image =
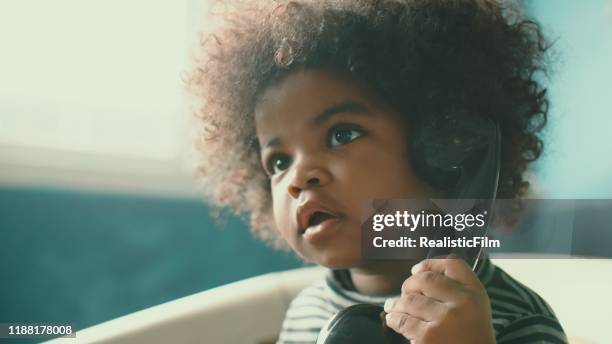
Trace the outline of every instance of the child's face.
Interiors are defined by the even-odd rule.
[[[261,160],[270,175],[275,225],[289,245],[303,258],[331,268],[343,268],[356,267],[363,263],[361,257],[361,212],[364,201],[379,198],[422,198],[431,196],[430,188],[415,175],[411,168],[405,126],[393,111],[386,107],[368,91],[354,82],[320,70],[306,70],[293,73],[264,92],[255,111],[256,130],[261,149]],[[334,216],[312,226],[308,231],[300,225],[298,206],[306,204],[321,207]]]

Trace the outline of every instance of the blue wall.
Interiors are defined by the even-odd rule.
[[[48,189],[20,189],[2,188],[0,195],[0,322],[21,321],[71,322],[81,328],[180,297],[244,278],[264,273],[303,266],[291,253],[273,251],[252,238],[244,225],[238,220],[230,219],[225,226],[219,227],[208,217],[208,210],[202,200],[171,199],[76,192]]]
[[[537,162],[535,170],[539,186],[548,198],[612,198],[612,94],[612,1],[606,0],[577,1],[573,0],[526,0],[528,12],[539,21],[551,38],[555,40],[554,72],[549,84],[551,107],[548,129],[545,138],[545,153],[541,160]]]

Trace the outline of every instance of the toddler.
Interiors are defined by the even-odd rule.
[[[409,140],[413,129],[427,116],[461,112],[483,120],[494,119],[499,125],[502,140],[498,198],[520,198],[530,186],[522,176],[528,164],[540,156],[543,145],[538,133],[546,123],[548,108],[546,90],[537,79],[539,72],[546,72],[545,58],[549,46],[537,23],[524,19],[514,5],[491,0],[338,0],[270,1],[223,1],[223,23],[202,39],[197,65],[189,75],[188,86],[199,101],[196,112],[203,122],[201,149],[205,156],[200,168],[214,205],[248,217],[254,234],[274,247],[291,249],[304,259],[330,269],[325,279],[305,289],[291,302],[277,343],[315,343],[320,329],[339,310],[357,303],[384,304],[386,325],[414,343],[566,343],[566,337],[551,308],[542,298],[484,258],[480,260],[474,271],[460,259],[400,260],[368,260],[361,256],[361,204],[368,199],[426,199],[442,196],[442,189],[412,169]]]

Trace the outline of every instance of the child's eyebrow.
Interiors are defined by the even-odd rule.
[[[328,120],[333,116],[341,113],[364,114],[369,114],[368,108],[364,105],[353,100],[347,100],[340,103],[331,106],[327,108],[318,114],[312,119],[311,123],[315,126],[319,126],[323,123]],[[267,142],[263,147],[264,149],[272,146],[276,146],[280,145],[281,140],[277,136]]]
[[[337,114],[342,113],[364,114],[368,114],[369,112],[366,106],[355,101],[351,100],[348,100],[329,107],[317,115],[311,122],[316,126],[320,125],[331,117]]]

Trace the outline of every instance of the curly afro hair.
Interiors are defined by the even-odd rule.
[[[299,68],[319,68],[346,74],[371,86],[372,90],[410,119],[415,114],[422,116],[459,110],[479,116],[487,116],[499,121],[502,138],[502,160],[497,198],[521,198],[530,184],[523,178],[527,165],[542,155],[543,143],[538,135],[547,122],[548,102],[546,89],[538,79],[540,74],[546,75],[549,44],[537,23],[522,16],[518,6],[493,0],[335,0],[271,1],[222,1],[221,25],[202,35],[193,69],[189,71],[186,84],[197,102],[193,110],[202,123],[199,148],[203,155],[199,169],[214,210],[229,209],[234,213],[248,218],[254,235],[275,247],[286,247],[274,231],[269,181],[260,164],[253,114],[259,96],[267,87]]]

